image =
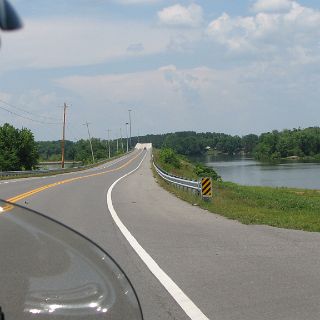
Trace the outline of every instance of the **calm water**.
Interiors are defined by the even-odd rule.
[[[39,164],[39,169],[46,170],[50,170],[59,169],[61,168],[61,164],[41,164],[40,166]],[[65,163],[65,168],[69,168],[76,167],[81,165],[81,163]]]
[[[191,158],[215,169],[224,181],[230,181],[245,185],[276,186],[295,187],[299,188],[320,189],[320,163],[311,163],[292,161],[288,161],[278,164],[268,164],[259,162],[249,158],[237,156],[212,156],[208,155],[206,156]]]

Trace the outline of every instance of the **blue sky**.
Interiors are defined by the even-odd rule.
[[[228,0],[177,1],[165,0],[72,0],[64,1],[16,0],[12,2],[24,21],[25,27],[19,32],[1,33],[2,47],[0,53],[0,125],[6,122],[30,128],[38,140],[60,140],[62,106],[65,101],[69,105],[67,137],[72,140],[86,137],[86,129],[82,124],[90,121],[92,134],[97,137],[105,138],[109,128],[113,137],[120,136],[120,127],[124,133],[129,108],[133,110],[133,134],[161,133],[183,130],[216,131],[242,135],[253,132],[258,133],[275,129],[313,126],[318,125],[319,112],[320,26],[320,2],[312,0],[252,0],[248,1]],[[5,111],[1,107],[34,120],[29,120]]]

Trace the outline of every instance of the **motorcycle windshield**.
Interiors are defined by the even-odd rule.
[[[19,17],[9,2],[5,0],[0,0],[0,29],[7,30],[14,30],[18,29],[22,27],[22,23]]]
[[[31,210],[4,202],[0,200],[0,306],[6,319],[70,319],[124,319],[139,320],[143,318],[139,302],[134,290],[125,274],[109,255],[92,242],[78,233],[55,221]]]

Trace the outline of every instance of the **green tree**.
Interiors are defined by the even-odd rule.
[[[160,150],[160,152],[159,156],[160,160],[163,164],[171,166],[175,168],[180,168],[181,166],[181,164],[177,154],[173,149],[169,148],[164,148]]]
[[[221,178],[213,168],[206,166],[202,164],[198,163],[199,164],[196,164],[194,171],[197,176],[200,177],[210,177],[214,180],[216,180],[221,179]]]
[[[20,168],[27,170],[30,170],[35,168],[38,163],[39,156],[36,144],[34,140],[34,136],[32,132],[28,129],[24,128],[19,131],[18,150],[18,155],[20,162]]]
[[[4,171],[17,170],[30,170],[35,168],[38,162],[39,157],[37,147],[32,132],[28,129],[24,128],[20,130],[15,128],[11,124],[5,123],[0,129],[0,170]]]
[[[258,142],[259,138],[257,135],[253,134],[249,134],[244,136],[243,136],[241,140],[241,144],[244,152],[247,153],[252,153]]]

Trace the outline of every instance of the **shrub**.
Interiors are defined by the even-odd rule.
[[[211,168],[201,164],[196,164],[194,171],[197,176],[200,177],[210,177],[214,180],[220,180],[221,178],[214,169]]]
[[[159,157],[161,162],[165,164],[170,165],[177,169],[181,167],[181,164],[178,156],[176,152],[170,148],[163,148],[165,149],[161,149],[160,152]]]

